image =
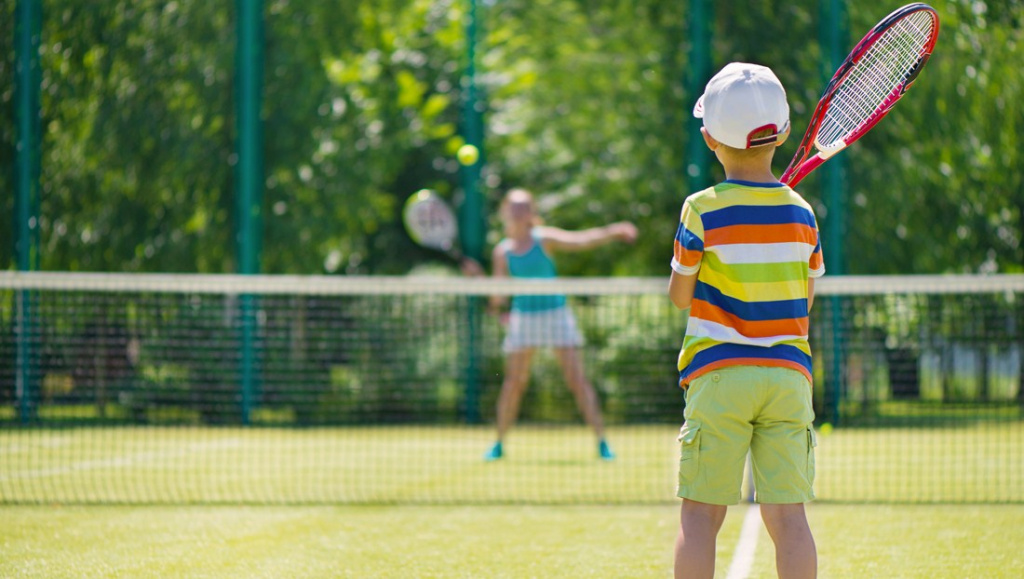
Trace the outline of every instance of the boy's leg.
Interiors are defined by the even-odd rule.
[[[757,502],[763,504],[802,504],[814,499],[813,487],[815,468],[814,450],[816,438],[813,426],[814,415],[811,397],[811,384],[801,373],[785,368],[760,368],[761,377],[758,398],[764,401],[755,419],[750,446]]]
[[[777,573],[780,579],[816,578],[817,562],[816,546],[806,518],[804,503],[794,504],[762,504],[760,508],[763,521],[775,545]]]
[[[815,433],[812,424],[814,416],[811,398],[811,384],[802,374],[789,369],[765,368],[762,386],[765,402],[756,421],[751,447],[758,501],[761,505],[762,518],[775,545],[777,571],[780,578],[816,578],[817,560],[816,547],[807,521],[804,503],[813,499]]]
[[[715,570],[716,538],[724,520],[728,506],[703,503],[683,498],[680,519],[680,531],[676,540],[674,571],[675,579],[713,579]]]
[[[680,455],[677,496],[706,503],[722,505],[738,504],[742,499],[741,492],[746,459],[750,444],[752,428],[750,421],[754,399],[749,367],[736,366],[722,369],[699,377],[692,381],[686,391],[685,422],[679,433]]]

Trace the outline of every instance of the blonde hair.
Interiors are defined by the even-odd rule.
[[[778,140],[771,143],[746,149],[738,149],[719,142],[719,146],[733,158],[746,160],[751,159],[758,158],[766,154],[774,154]],[[750,135],[750,140],[754,140],[771,136],[775,134],[775,129],[768,128],[755,132]],[[779,140],[784,139],[785,134],[779,134]]]
[[[534,195],[529,190],[522,188],[514,188],[507,191],[502,200],[499,209],[500,214],[504,215],[512,204],[520,204],[524,203],[528,205],[532,216],[531,221],[533,225],[541,225],[543,221],[538,212],[537,204]],[[516,201],[515,197],[522,197]]]

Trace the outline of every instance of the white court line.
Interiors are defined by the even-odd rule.
[[[725,579],[747,579],[751,572],[760,531],[761,521],[759,505],[755,503],[748,505],[741,531],[727,575]]]

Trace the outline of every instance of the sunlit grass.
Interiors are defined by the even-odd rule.
[[[480,458],[495,436],[491,427],[242,428],[238,427],[94,427],[0,430],[0,503],[69,503],[440,504],[576,503],[657,504],[673,500],[677,454],[675,424],[610,428],[608,437],[619,456],[614,462],[598,461],[593,434],[581,426],[544,427],[524,426],[511,431],[503,460],[487,464]],[[816,492],[820,501],[907,502],[1024,502],[1024,421],[1005,420],[989,422],[967,422],[957,427],[839,428],[818,437]]]
[[[675,498],[675,424],[608,430],[619,459],[610,463],[597,460],[592,433],[582,427],[519,427],[509,437],[505,460],[485,464],[480,457],[494,437],[489,427],[257,428],[223,427],[94,427],[0,430],[0,501],[28,505],[0,507],[0,577],[670,577],[679,503]],[[819,437],[817,502],[808,508],[819,549],[821,577],[1016,577],[1024,574],[1020,545],[1024,540],[1024,476],[1022,467],[1024,426],[1015,419],[937,427],[839,428]],[[745,506],[731,508],[718,545],[718,576],[724,577],[734,552]],[[774,577],[773,547],[762,529],[752,577]],[[950,501],[1009,503],[949,505]],[[143,505],[87,505],[133,502]]]
[[[494,438],[492,427],[385,427],[312,429],[176,427],[144,427],[0,430],[0,502],[135,503],[576,503],[582,502],[637,503],[665,502],[673,497],[676,426],[617,428],[608,436],[620,458],[612,462],[599,461],[594,435],[583,427],[521,427],[507,439],[505,460],[486,464],[481,457]]]
[[[281,506],[259,507],[229,506],[17,506],[0,508],[0,576],[8,578],[148,577],[209,578],[429,577],[506,578],[670,577],[678,516],[677,503],[649,506]],[[820,578],[872,577],[931,578],[938,577],[1010,578],[1023,576],[1024,505],[857,505],[813,504],[807,509],[819,552]],[[724,577],[735,552],[745,506],[731,507],[718,541],[717,577]],[[774,577],[774,548],[762,526],[753,564],[752,578]]]

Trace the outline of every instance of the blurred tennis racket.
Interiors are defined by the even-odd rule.
[[[458,227],[455,215],[448,203],[434,191],[429,189],[422,189],[408,197],[403,210],[403,221],[407,232],[416,243],[424,247],[442,252],[455,261],[461,263],[464,257],[458,245]]]
[[[938,37],[939,21],[934,9],[923,3],[912,3],[897,9],[877,24],[854,48],[834,74],[816,108],[798,150],[781,178],[783,183],[793,187],[816,168],[864,135],[887,114],[915,80],[928,60]],[[818,152],[810,156],[813,147]]]

